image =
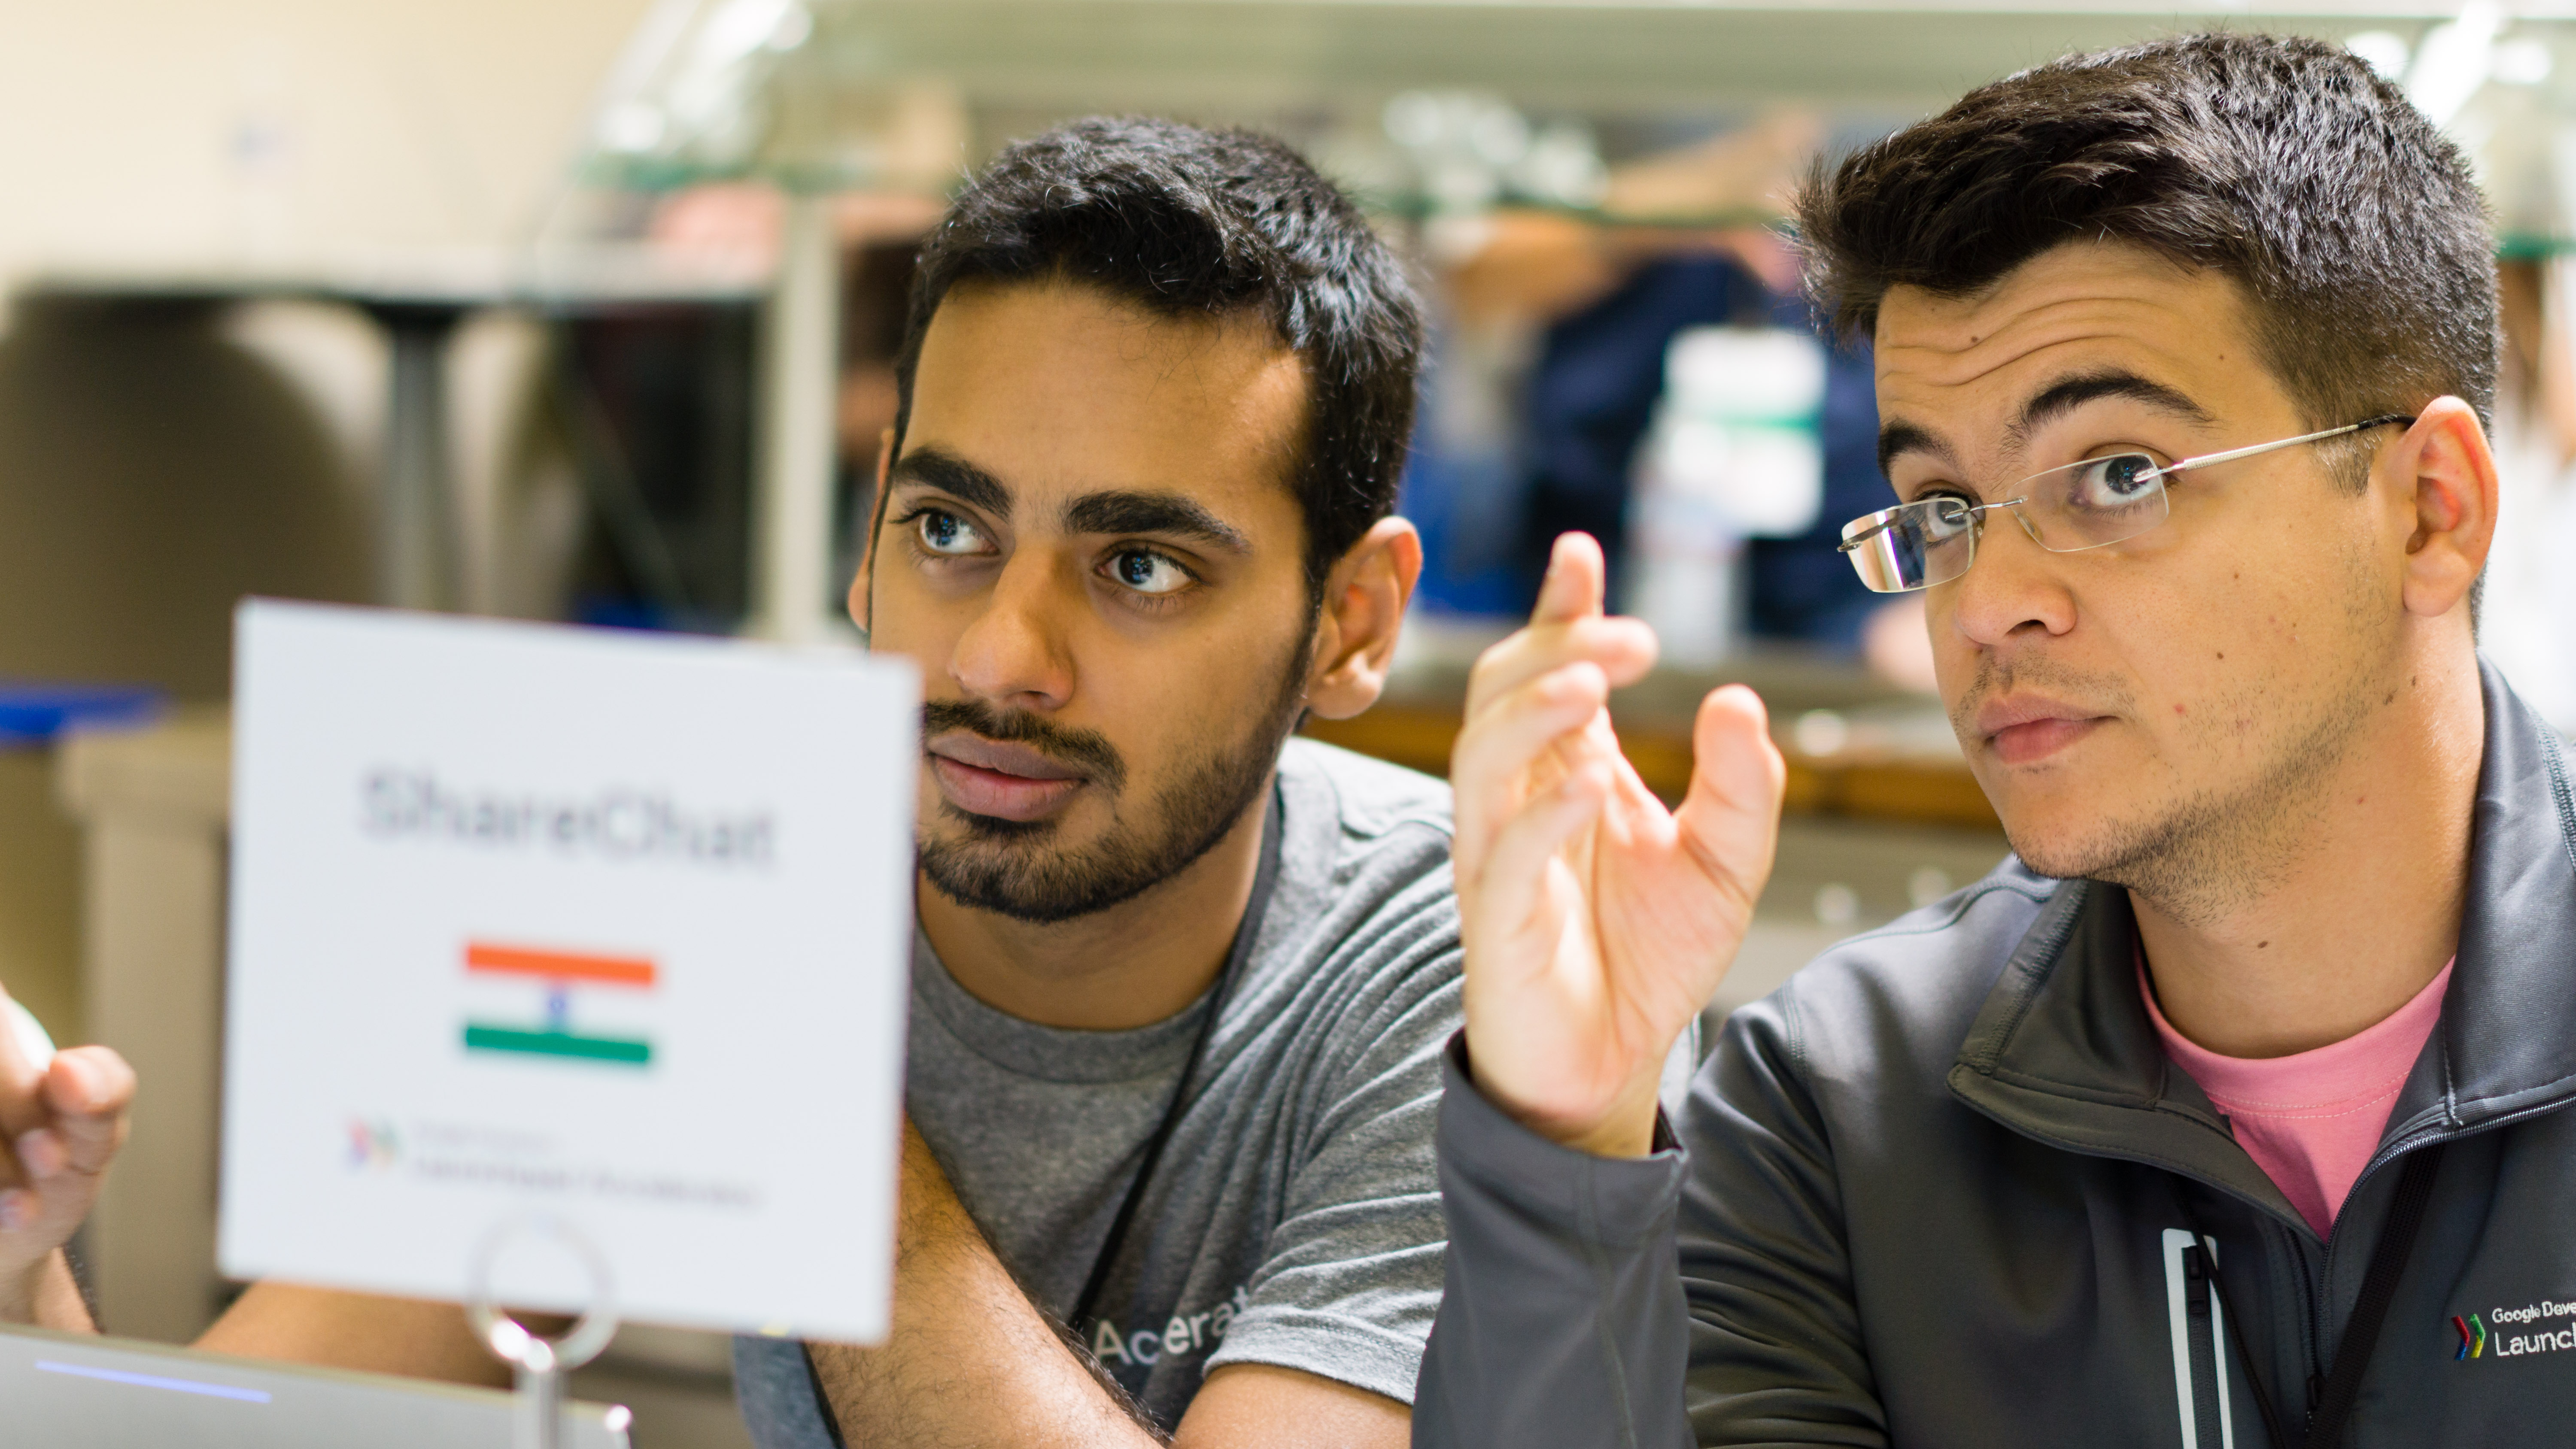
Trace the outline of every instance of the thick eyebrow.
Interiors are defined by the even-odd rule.
[[[1891,476],[1891,465],[1895,458],[1907,452],[1929,453],[1956,471],[1958,466],[1957,457],[1947,442],[1923,427],[1906,422],[1891,422],[1882,427],[1878,437],[1877,459],[1882,476]]]
[[[1081,495],[1064,506],[1063,519],[1067,532],[1099,534],[1156,534],[1197,540],[1236,553],[1249,553],[1251,544],[1242,533],[1193,500],[1179,494],[1126,490],[1113,490]],[[933,487],[1004,522],[1011,519],[1013,492],[995,475],[945,450],[932,446],[905,453],[890,469],[890,483]]]
[[[2025,403],[2018,418],[2006,430],[2016,449],[2043,426],[2091,401],[2115,397],[2134,401],[2194,424],[2206,426],[2216,421],[2206,409],[2180,391],[2130,372],[2111,370],[2063,378],[2043,389]]]
[[[905,453],[890,469],[890,484],[912,483],[935,488],[1004,522],[1011,518],[1012,492],[993,474],[935,446]]]
[[[2006,436],[2018,451],[2040,427],[2092,401],[2110,397],[2130,399],[2200,426],[2214,424],[2214,415],[2180,391],[2130,372],[2112,370],[2061,378],[2026,401],[2018,417],[2006,427]],[[1889,476],[1891,463],[1900,455],[1912,451],[1930,453],[1955,470],[1959,463],[1947,442],[1918,425],[1896,421],[1881,428],[1877,451],[1881,474]]]
[[[1090,493],[1068,502],[1063,515],[1066,531],[1078,534],[1155,534],[1196,540],[1237,554],[1250,553],[1251,544],[1244,534],[1190,498],[1172,493],[1121,490]]]

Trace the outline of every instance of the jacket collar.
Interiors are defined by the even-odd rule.
[[[2458,960],[2446,992],[2442,1020],[2392,1112],[2380,1155],[2554,1108],[2576,1098],[2576,801],[2555,735],[2481,659],[2485,730]],[[2125,889],[2080,879],[2059,886],[2019,943],[1964,1040],[1948,1084],[1962,1101],[2015,1131],[2071,1150],[2148,1162],[2182,1171],[2295,1219],[2285,1198],[2240,1148],[2195,1082],[2166,1059],[2137,990],[2134,965],[2135,924]]]

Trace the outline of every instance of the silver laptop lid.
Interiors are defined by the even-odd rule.
[[[512,1443],[511,1395],[501,1391],[212,1355],[150,1343],[0,1325],[0,1405],[6,1405],[7,1441],[117,1449],[186,1445],[193,1449],[497,1449]],[[622,1406],[566,1403],[564,1449],[627,1449],[630,1414]]]

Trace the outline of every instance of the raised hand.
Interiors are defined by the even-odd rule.
[[[60,1250],[90,1210],[107,1167],[123,1138],[136,1079],[124,1060],[109,1048],[92,1046],[58,1052],[48,1062],[31,1059],[8,1018],[11,1010],[5,991],[0,991],[0,1321],[83,1330],[93,1328]]]
[[[1605,706],[1610,689],[1638,680],[1654,662],[1655,640],[1643,622],[1603,616],[1603,557],[1592,538],[1572,533],[1558,539],[1531,624],[1479,658],[1451,763],[1458,827],[1455,856],[1466,960],[1465,1008],[1472,1073],[1483,1094],[1534,1130],[1562,1144],[1606,1155],[1643,1155],[1650,1147],[1660,1069],[1672,1044],[1715,991],[1740,945],[1773,862],[1785,772],[1758,696],[1738,685],[1711,692],[1696,714],[1693,776],[1679,811],[1667,811],[1622,756]]]

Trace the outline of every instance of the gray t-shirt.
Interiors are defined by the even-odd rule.
[[[1450,869],[1451,795],[1443,782],[1301,738],[1284,748],[1273,803],[1279,856],[1247,911],[1232,984],[1163,1156],[1100,1298],[1101,1322],[1083,1328],[1097,1358],[1165,1428],[1175,1425],[1209,1370],[1234,1361],[1293,1367],[1408,1403],[1440,1294],[1444,1235],[1432,1148],[1444,1042],[1461,1022],[1459,931]],[[990,1243],[1040,1307],[1060,1318],[1072,1309],[1170,1096],[1215,993],[1168,1020],[1130,1031],[1072,1031],[1039,1026],[996,1011],[965,992],[917,937],[907,1071],[909,1112]],[[737,1340],[737,1395],[762,1449],[827,1449],[831,1442],[801,1350],[791,1341]]]

